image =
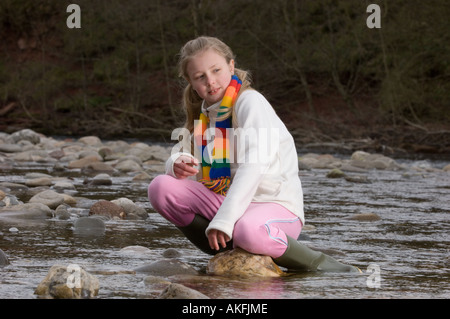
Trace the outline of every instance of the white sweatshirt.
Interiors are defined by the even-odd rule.
[[[231,239],[235,223],[244,213],[251,202],[271,202],[280,204],[299,217],[304,225],[303,196],[301,183],[298,173],[298,158],[293,138],[268,101],[258,92],[254,90],[247,90],[242,92],[235,104],[234,116],[236,117],[238,127],[233,131],[242,133],[235,143],[230,146],[232,155],[230,163],[232,182],[227,194],[220,208],[206,230],[206,235],[210,229],[217,229],[228,235]],[[208,127],[214,128],[220,102],[207,108],[202,105],[202,111],[207,114],[210,120]],[[166,163],[166,173],[173,176],[173,165],[177,158],[182,155],[193,156],[189,153],[183,152],[175,152]],[[212,151],[213,139],[208,140],[209,155]],[[200,166],[196,179],[202,178]]]

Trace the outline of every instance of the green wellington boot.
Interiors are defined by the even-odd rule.
[[[214,255],[220,252],[231,249],[233,246],[232,241],[227,242],[227,246],[225,248],[221,248],[217,251],[210,248],[209,244],[208,239],[205,234],[205,232],[210,222],[210,221],[203,217],[199,215],[195,215],[194,219],[188,226],[182,227],[178,227],[187,238],[198,248],[205,253],[210,255]]]
[[[319,271],[332,272],[362,272],[359,268],[349,265],[344,264],[325,254],[319,251],[312,250],[312,249],[292,238],[288,237],[288,247],[284,254],[273,261],[278,265],[293,270]]]

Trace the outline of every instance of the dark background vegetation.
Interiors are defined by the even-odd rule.
[[[365,1],[242,0],[223,1],[205,0],[72,0],[0,0],[0,131],[11,132],[21,128],[30,128],[48,135],[97,135],[103,138],[122,137],[153,138],[170,142],[172,129],[183,124],[183,113],[180,107],[182,84],[176,71],[177,53],[185,42],[199,35],[217,36],[229,44],[236,54],[238,66],[251,71],[255,88],[265,94],[299,143],[350,141],[357,139],[417,152],[449,152],[450,146],[450,35],[449,28],[450,6],[448,1],[428,0]],[[81,29],[70,29],[66,27],[67,7],[71,2],[81,6]],[[366,8],[371,2],[381,6],[381,29],[368,29]]]

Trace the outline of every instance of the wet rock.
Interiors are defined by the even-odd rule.
[[[102,144],[101,140],[99,137],[95,136],[86,136],[79,138],[78,141],[79,142],[89,146],[101,146]]]
[[[54,189],[58,191],[63,191],[67,190],[72,191],[76,191],[76,189],[74,185],[71,181],[67,180],[59,180],[61,181],[56,181],[54,185],[53,186]]]
[[[48,155],[53,158],[58,159],[58,160],[64,157],[65,155],[64,151],[62,150],[56,150],[49,152]]]
[[[168,281],[163,278],[162,277],[149,275],[144,278],[144,284],[147,285],[168,285],[172,283]]]
[[[71,162],[68,164],[68,168],[71,169],[80,169],[84,167],[89,165],[94,162],[100,162],[99,157],[95,156],[89,156]]]
[[[28,179],[25,183],[26,186],[30,187],[47,186],[51,186],[53,182],[52,181],[50,178],[46,177],[42,177],[40,178],[36,178],[29,180]]]
[[[12,134],[8,137],[8,141],[13,144],[17,143],[22,140],[25,140],[30,142],[33,144],[37,144],[41,141],[41,136],[37,133],[30,129],[23,129]]]
[[[20,203],[16,196],[12,195],[8,195],[4,194],[6,195],[1,199],[0,203],[0,207],[6,207],[15,205],[19,205]]]
[[[122,208],[126,215],[127,220],[128,219],[145,219],[149,216],[145,208],[138,206],[132,201],[126,198],[120,198],[118,199],[110,201]]]
[[[15,154],[11,157],[14,161],[23,162],[43,162],[56,160],[48,156],[47,152],[43,150],[28,150],[30,151],[25,151],[17,153],[13,153]]]
[[[345,175],[344,177],[346,181],[356,183],[370,183],[370,181],[367,176],[363,175]]]
[[[104,216],[110,218],[117,218],[124,219],[126,218],[126,214],[123,208],[119,206],[118,205],[106,200],[100,200],[92,205],[89,212],[89,215],[97,215]]]
[[[1,249],[0,250],[0,267],[5,267],[3,266],[9,265],[9,261],[7,256],[5,252]]]
[[[351,165],[354,166],[367,169],[387,169],[392,170],[401,168],[401,166],[396,163],[395,160],[380,154],[372,154],[365,152],[361,151],[357,151],[352,154],[351,159]]]
[[[68,210],[69,206],[65,204],[61,204],[63,205],[60,205],[56,208],[55,213],[56,218],[60,219],[61,220],[66,220],[70,219],[70,214]]]
[[[98,154],[104,159],[102,160],[106,160],[108,156],[112,155],[113,153],[112,149],[108,147],[102,147],[98,150]]]
[[[32,219],[44,219],[53,217],[53,210],[48,207],[48,206],[41,203],[27,203],[25,204],[21,204],[0,208],[0,218],[5,217],[13,218]]]
[[[90,175],[102,173],[112,174],[116,171],[111,165],[101,162],[94,162],[86,165],[81,168],[81,173],[83,174]]]
[[[78,235],[87,236],[100,236],[104,234],[106,229],[106,227],[105,223],[102,219],[93,217],[79,217],[74,223],[74,233]]]
[[[63,196],[64,200],[64,204],[66,204],[70,206],[75,206],[77,204],[77,200],[73,197],[67,194],[64,193],[60,195]]]
[[[284,273],[273,261],[271,257],[267,256],[257,255],[249,253],[239,248],[229,250],[216,255],[208,262],[207,269],[207,273],[216,275],[227,276],[231,276],[252,277],[256,276],[263,277],[279,277]]]
[[[164,260],[157,261],[150,264],[141,266],[135,269],[135,271],[141,273],[145,273],[157,276],[168,276],[184,274],[189,275],[193,275],[198,274],[197,270],[185,263],[175,259],[162,259]]]
[[[339,169],[338,168],[334,168],[326,174],[326,177],[331,178],[341,178],[345,176],[345,173]]]
[[[101,174],[96,175],[91,182],[92,185],[112,185],[112,179],[110,175],[105,173],[101,173]]]
[[[311,169],[330,169],[337,168],[341,165],[341,161],[333,156],[329,154],[315,154],[309,153],[299,158],[299,165],[308,167]]]
[[[381,219],[377,214],[373,213],[362,213],[358,214],[355,214],[347,218],[347,219],[351,220],[364,221],[377,221]]]
[[[115,166],[116,169],[122,172],[137,172],[142,170],[142,167],[138,163],[133,160],[128,159],[120,162]]]
[[[182,254],[177,250],[173,248],[168,248],[162,253],[163,257],[168,258],[176,258],[181,257]]]
[[[187,287],[183,285],[175,283],[171,283],[164,289],[158,297],[158,299],[210,299],[209,297],[193,289]]]
[[[64,266],[62,265],[53,265],[50,269],[47,275],[37,287],[34,293],[43,298],[66,299],[78,299],[91,298],[98,295],[99,287],[99,283],[98,279],[84,270],[81,266],[75,265]]]
[[[128,246],[123,248],[118,252],[122,255],[134,256],[136,257],[145,256],[150,254],[153,252],[148,248],[143,246],[137,245],[133,246]]]
[[[19,196],[27,193],[28,191],[28,187],[22,184],[7,182],[0,182],[0,188],[12,194]]]
[[[41,203],[47,206],[52,209],[55,209],[60,205],[64,203],[64,197],[60,194],[52,190],[47,190],[39,193],[33,196],[29,201],[29,203]]]
[[[9,153],[15,153],[22,152],[23,150],[21,146],[16,144],[12,144],[4,143],[5,144],[0,144],[0,152]]]

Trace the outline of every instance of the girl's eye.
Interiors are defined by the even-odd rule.
[[[220,69],[215,69],[214,72],[216,73],[220,71]]]

